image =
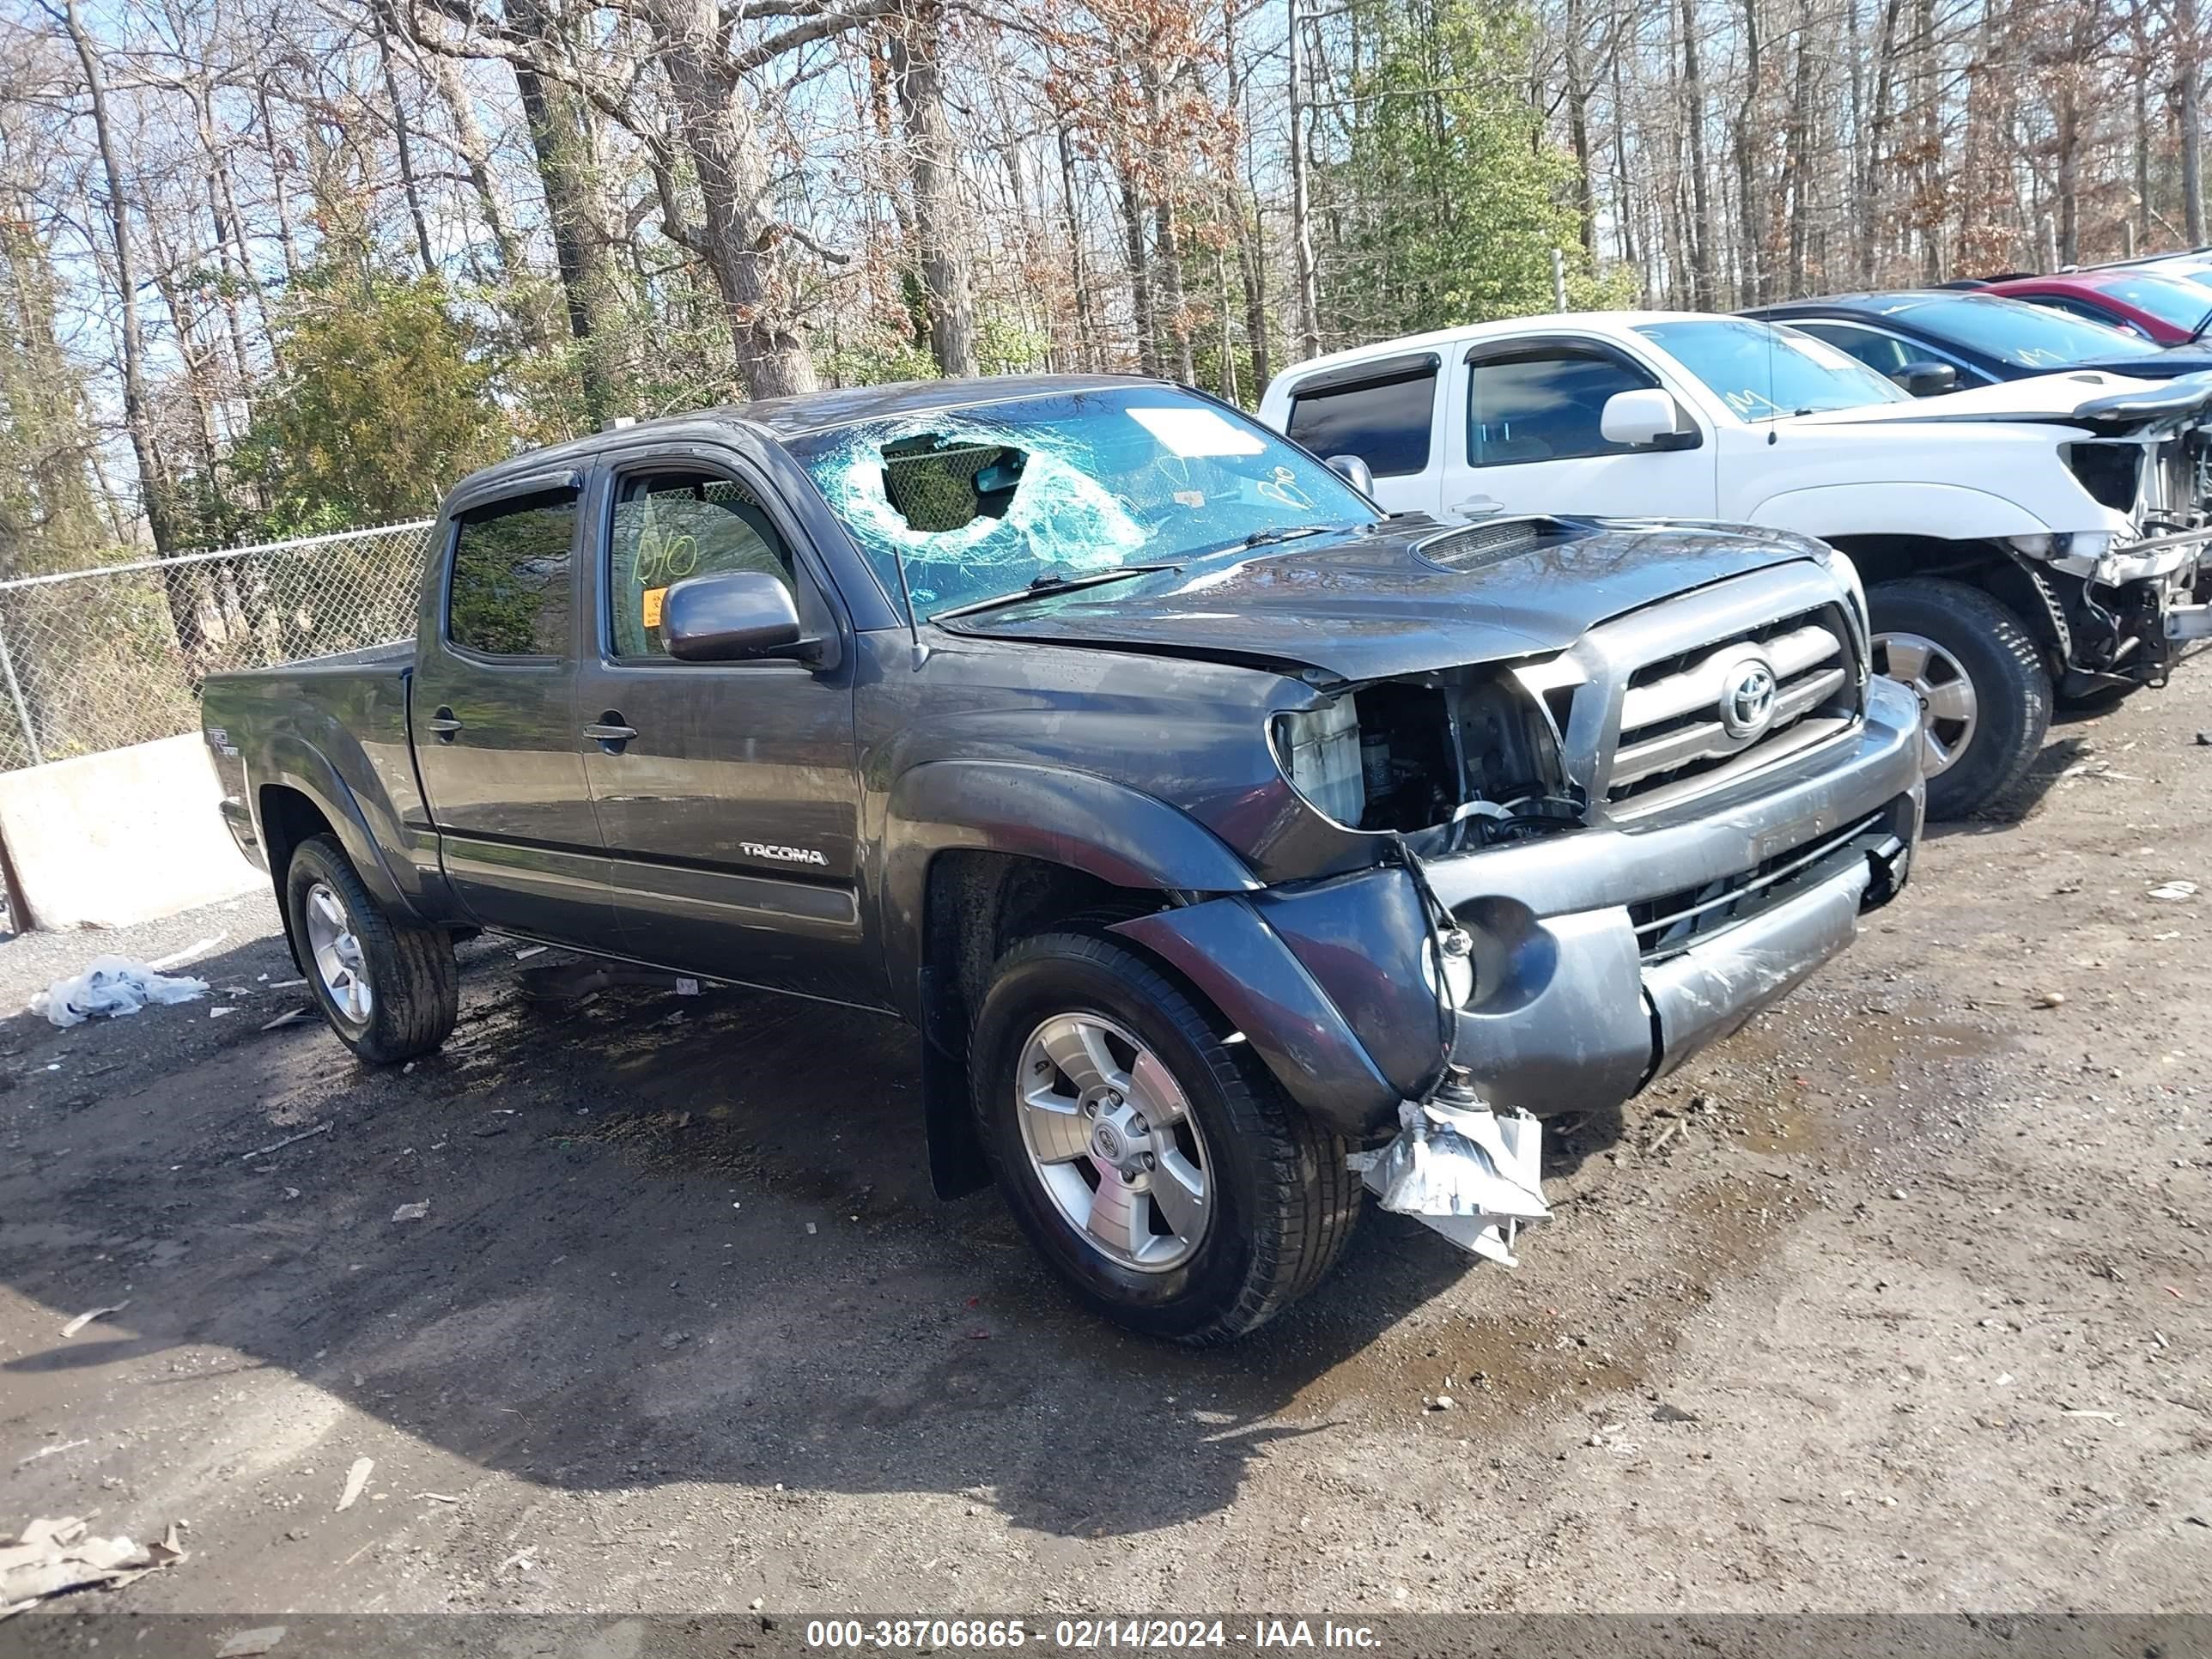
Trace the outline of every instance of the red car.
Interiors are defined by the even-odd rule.
[[[2118,327],[2161,345],[2187,344],[2202,337],[2212,324],[2212,290],[2180,276],[2137,268],[2117,267],[2076,270],[2056,275],[2008,277],[1990,283],[1977,290],[2033,303]]]

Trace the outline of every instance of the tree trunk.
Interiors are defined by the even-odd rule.
[[[2078,97],[2071,75],[2062,78],[2056,115],[2057,186],[2059,212],[2058,216],[2057,252],[2061,264],[2075,264],[2080,259],[2080,172],[2081,125]]]
[[[1264,392],[1272,377],[1272,356],[1269,340],[1265,263],[1258,228],[1252,222],[1257,212],[1257,202],[1253,203],[1253,215],[1247,215],[1241,199],[1235,204],[1238,223],[1238,247],[1245,307],[1245,327],[1251,362],[1251,383],[1255,398]]]
[[[76,0],[64,0],[64,23],[86,78],[98,154],[106,186],[107,212],[116,265],[125,419],[139,476],[143,511],[156,553],[165,556],[177,550],[169,483],[154,446],[145,370],[143,340],[137,298],[139,281],[125,184],[110,122],[99,49],[84,27]],[[179,618],[180,642],[190,653],[199,644],[197,635],[186,638]]]
[[[1799,9],[1799,25],[1796,43],[1795,82],[1785,139],[1786,149],[1783,196],[1788,217],[1787,295],[1791,299],[1805,295],[1807,285],[1808,233],[1811,213],[1808,185],[1814,56],[1812,46],[1813,11],[1808,0]]]
[[[612,412],[614,392],[609,362],[613,348],[614,291],[605,203],[591,162],[590,131],[582,99],[575,92],[526,64],[516,64],[514,74],[542,190],[571,335],[578,345],[579,375],[588,425],[603,427]],[[507,10],[512,27],[538,51],[551,56],[562,52],[555,21],[537,0],[512,0]]]
[[[959,179],[939,61],[943,13],[937,0],[909,0],[890,36],[891,68],[908,153],[915,228],[921,277],[928,304],[931,350],[941,374],[952,378],[969,378],[978,374],[975,317],[967,258],[960,243],[955,187]]]
[[[1580,0],[1568,0],[1565,10],[1565,67],[1569,138],[1577,168],[1576,197],[1580,240],[1586,257],[1594,261],[1597,252],[1597,209],[1588,116],[1589,89],[1584,75],[1583,25]]]
[[[2204,63],[2196,0],[2176,0],[2177,101],[2180,144],[2181,182],[2187,238],[2192,248],[2203,246],[2207,240],[2203,185],[2201,91]]]
[[[1738,210],[1743,248],[1740,291],[1747,303],[1763,304],[1773,297],[1766,257],[1766,169],[1763,157],[1766,133],[1763,108],[1765,70],[1759,0],[1742,0],[1747,70],[1733,136],[1739,195]]]
[[[264,141],[271,184],[271,205],[276,225],[282,257],[288,283],[297,282],[301,270],[286,184],[286,168],[265,82],[256,88],[256,96]]]
[[[1871,94],[1863,115],[1866,134],[1858,197],[1860,206],[1858,255],[1862,285],[1873,287],[1877,271],[1877,245],[1883,220],[1882,206],[1887,171],[1883,164],[1884,141],[1889,122],[1889,100],[1896,68],[1896,35],[1901,0],[1885,0],[1875,50],[1875,63]]]
[[[1146,222],[1146,204],[1132,163],[1125,156],[1117,166],[1119,195],[1131,292],[1131,310],[1139,374],[1158,375],[1160,367],[1154,325],[1154,311],[1147,256]]]
[[[644,9],[659,42],[661,58],[677,105],[679,131],[696,177],[704,212],[697,245],[716,280],[731,334],[735,368],[750,396],[757,400],[812,392],[818,384],[802,323],[797,275],[784,248],[789,232],[769,215],[770,161],[754,121],[743,78],[723,51],[718,9],[712,0],[649,0]]]
[[[1687,132],[1692,210],[1692,307],[1697,310],[1711,310],[1717,305],[1717,236],[1711,199],[1705,127],[1705,103],[1699,67],[1694,0],[1680,0],[1682,40],[1684,118]]]
[[[1061,176],[1061,195],[1072,281],[1076,335],[1075,362],[1087,371],[1097,368],[1092,299],[1085,246],[1085,238],[1077,202],[1077,173],[1073,146],[1066,115],[1062,114],[1056,123],[1057,148]]]
[[[376,44],[381,74],[390,103],[398,167],[424,275],[435,276],[440,270],[429,233],[428,217],[418,182],[404,105],[388,31],[380,15],[376,28]]]
[[[1288,16],[1290,153],[1292,190],[1292,239],[1298,301],[1298,315],[1303,356],[1309,359],[1320,355],[1318,283],[1312,235],[1306,116],[1303,102],[1304,57],[1299,37],[1299,0],[1286,0]]]
[[[475,113],[473,100],[459,63],[443,54],[425,53],[426,67],[453,125],[456,144],[471,182],[482,213],[495,245],[502,274],[512,281],[525,272],[523,243],[495,185],[492,167],[492,148]]]

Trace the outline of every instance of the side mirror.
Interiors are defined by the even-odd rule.
[[[1955,390],[1958,379],[1957,370],[1953,365],[1925,360],[1918,360],[1902,365],[1894,377],[1900,386],[1915,398],[1939,395]]]
[[[1325,464],[1363,494],[1373,497],[1376,482],[1371,469],[1363,458],[1355,454],[1344,453],[1327,457]]]
[[[691,577],[669,586],[663,599],[660,627],[670,656],[690,662],[723,662],[802,655],[799,647],[808,646],[790,588],[781,579],[763,571],[749,570]]]
[[[1696,447],[1699,439],[1694,427],[1687,426],[1672,395],[1659,388],[1641,388],[1612,394],[1601,409],[1600,424],[1601,435],[1610,443],[1637,448],[1674,449]]]

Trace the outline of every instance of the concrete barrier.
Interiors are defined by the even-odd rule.
[[[188,734],[0,775],[0,831],[34,927],[125,926],[237,896],[260,887],[267,879],[243,860],[218,817],[220,792],[200,735]]]

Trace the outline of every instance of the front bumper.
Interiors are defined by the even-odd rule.
[[[1449,1061],[1467,1067],[1489,1104],[1544,1114],[1615,1105],[1784,994],[1851,940],[1859,913],[1890,899],[1904,881],[1920,829],[1919,708],[1908,691],[1880,679],[1870,684],[1865,720],[1845,738],[1635,828],[1591,828],[1425,863],[1427,885],[1474,940],[1475,991],[1445,1022],[1426,979],[1427,931],[1420,898],[1409,872],[1395,867],[1158,912],[1116,927],[1173,963],[1223,1011],[1293,1097],[1330,1127],[1362,1139],[1395,1125],[1400,1103],[1431,1093]]]

